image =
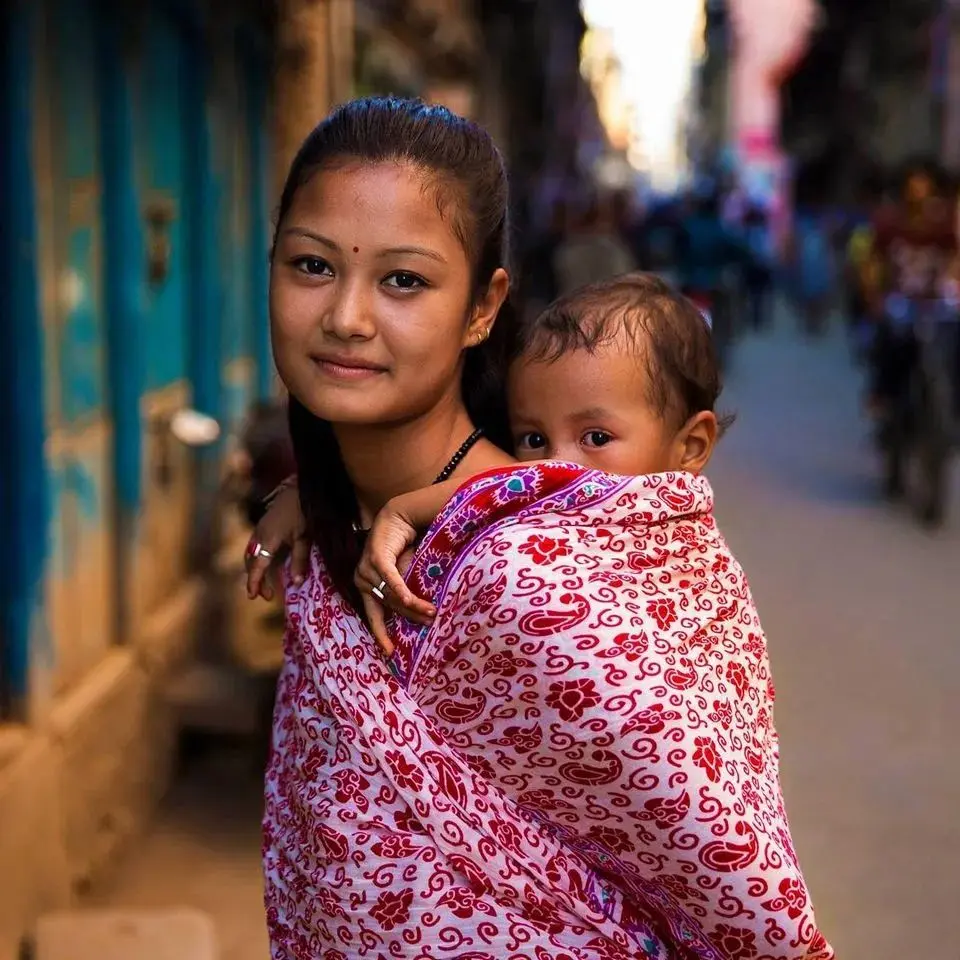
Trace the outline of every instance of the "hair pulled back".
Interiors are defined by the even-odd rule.
[[[316,173],[345,162],[405,162],[435,177],[439,198],[471,263],[473,297],[484,294],[496,269],[509,267],[509,226],[507,178],[503,160],[490,135],[482,128],[442,107],[392,96],[356,99],[337,108],[309,134],[292,163],[281,196],[275,227],[278,233],[298,191]],[[293,395],[289,401],[290,432],[297,464],[299,493],[308,537],[318,546],[335,588],[358,610],[360,606],[352,577],[363,546],[352,525],[359,519],[358,505],[331,424],[312,415]],[[510,442],[504,387],[507,348],[512,332],[511,316],[505,306],[485,343],[466,351],[461,388],[464,402],[471,419],[493,442],[507,449]]]

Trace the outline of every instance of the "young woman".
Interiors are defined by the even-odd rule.
[[[281,201],[271,275],[271,318],[276,365],[290,393],[290,422],[298,469],[298,497],[311,550],[306,577],[287,586],[288,628],[266,787],[264,855],[267,911],[274,959],[457,958],[461,960],[830,958],[833,954],[816,927],[782,812],[775,736],[758,694],[767,683],[763,637],[738,609],[715,604],[716,591],[743,576],[714,550],[693,549],[691,523],[710,536],[709,491],[678,475],[623,479],[563,463],[513,466],[503,412],[503,341],[511,332],[502,308],[507,294],[507,186],[501,158],[484,131],[442,109],[388,98],[342,106],[311,134],[294,163]],[[438,611],[431,627],[397,626],[397,655],[385,661],[363,618],[354,576],[366,529],[386,501],[432,483],[476,475],[433,526],[410,571]],[[258,535],[250,552],[255,582],[283,538]],[[297,501],[289,492],[267,517],[296,517]],[[666,633],[680,628],[686,649],[670,648]]]

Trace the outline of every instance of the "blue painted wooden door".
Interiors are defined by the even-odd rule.
[[[37,54],[41,43],[35,11],[26,0],[15,0],[0,7],[0,203],[6,219],[0,233],[0,287],[5,292],[4,308],[0,313],[0,329],[6,349],[0,352],[0,405],[8,412],[2,427],[4,456],[0,461],[0,520],[9,556],[16,558],[0,582],[0,721],[29,715],[32,659],[31,645],[37,621],[43,614],[43,593],[48,553],[48,492],[45,450],[43,329],[41,323],[39,264],[37,254],[37,175],[34,145],[37,120],[34,110]]]
[[[47,120],[40,142],[44,144],[52,190],[41,201],[41,221],[49,224],[48,242],[44,248],[44,273],[50,282],[46,314],[47,451],[52,491],[52,551],[49,584],[49,607],[55,657],[52,662],[56,687],[68,687],[98,661],[116,634],[115,547],[113,527],[112,426],[108,394],[105,317],[101,285],[103,238],[100,198],[103,190],[98,130],[96,14],[92,0],[50,0],[45,68],[49,94]]]
[[[188,325],[190,314],[190,284],[187,276],[191,256],[189,228],[190,182],[189,156],[186,141],[186,97],[190,95],[187,39],[184,27],[159,4],[153,4],[141,43],[137,133],[138,167],[147,261],[144,265],[146,288],[146,310],[144,334],[146,358],[146,393],[155,393],[186,382],[188,375]]]
[[[198,87],[191,27],[163,3],[152,3],[140,41],[135,104],[136,162],[141,212],[143,218],[145,310],[143,335],[145,351],[145,391],[142,403],[144,423],[144,467],[138,567],[139,611],[148,616],[173,597],[190,573],[190,534],[194,508],[194,467],[192,455],[175,440],[169,430],[170,416],[194,403],[191,358],[197,338],[197,286],[201,239],[198,234],[200,218],[196,209],[200,172],[195,142],[202,133],[195,128],[195,102],[204,96]]]

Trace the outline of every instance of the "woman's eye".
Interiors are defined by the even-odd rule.
[[[613,437],[607,432],[600,430],[594,430],[586,433],[583,437],[581,442],[586,446],[591,447],[602,447],[612,441]]]
[[[332,270],[328,262],[321,258],[305,256],[294,259],[292,262],[295,268],[302,273],[312,276],[322,276],[332,274]]]
[[[517,443],[518,449],[538,450],[547,447],[547,440],[545,436],[536,432],[529,432],[519,436]]]
[[[384,284],[395,289],[406,291],[419,289],[427,285],[425,280],[421,277],[415,274],[404,271],[397,271],[384,278]]]

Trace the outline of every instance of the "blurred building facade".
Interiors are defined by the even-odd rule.
[[[285,165],[301,137],[352,84],[350,7],[343,0],[275,5],[221,0],[152,0],[138,5],[111,0],[15,0],[3,7],[2,176],[6,347],[0,359],[7,439],[0,489],[0,528],[5,531],[10,570],[3,584],[0,677],[0,959],[15,956],[16,942],[39,912],[65,903],[145,821],[170,780],[176,731],[162,692],[169,678],[190,656],[205,599],[210,506],[218,485],[224,441],[199,454],[174,439],[172,415],[189,407],[215,418],[228,438],[251,401],[274,387],[266,319],[272,171]]]
[[[690,149],[694,160],[708,166],[717,161],[732,147],[730,140],[730,72],[732,49],[732,32],[725,0],[707,0],[705,7],[703,42],[703,57],[696,74],[697,122]]]
[[[818,194],[847,202],[859,199],[865,185],[886,179],[908,158],[940,159],[956,173],[960,173],[960,7],[955,0],[900,0],[896,4],[878,5],[870,0],[820,0],[821,22],[806,57],[783,90],[784,137],[801,171],[807,170]]]
[[[580,70],[581,47],[587,28],[578,0],[479,0],[478,9],[484,40],[482,69],[487,72],[492,107],[484,117],[501,144],[509,163],[517,234],[545,226],[555,199],[576,191],[593,176],[594,167],[609,147],[594,94]]]

